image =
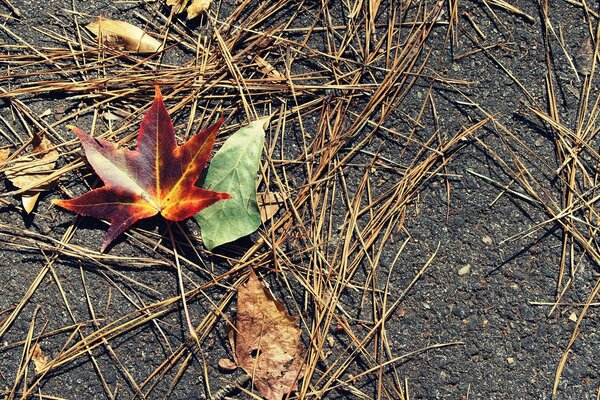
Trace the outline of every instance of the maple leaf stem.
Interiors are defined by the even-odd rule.
[[[185,317],[191,337],[199,344],[199,340],[194,327],[192,323],[190,318],[186,300],[185,291],[180,263],[179,262],[179,256],[177,250],[177,246],[173,234],[170,222],[167,226],[168,231],[173,250],[177,272],[178,282],[179,288],[181,292],[182,303]]]

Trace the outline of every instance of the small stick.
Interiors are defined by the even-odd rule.
[[[487,40],[487,36],[483,33],[469,13],[465,11],[462,15],[466,18],[473,27],[477,33],[483,40]]]
[[[179,257],[177,251],[177,246],[173,236],[172,230],[170,224],[168,224],[168,230],[170,239],[173,247],[173,251],[177,272],[178,280],[178,284],[181,292],[181,296],[183,307],[184,313],[188,327],[191,336],[194,341],[198,342],[198,337],[196,333],[193,325],[190,318],[185,295],[185,290],[183,282],[181,267],[179,261]]]
[[[19,8],[15,6],[8,0],[2,0],[5,4],[5,5],[11,9],[11,10],[15,15],[15,16],[20,18],[22,17],[22,13]]]

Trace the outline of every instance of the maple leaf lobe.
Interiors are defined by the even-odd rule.
[[[172,122],[164,105],[160,89],[156,85],[154,101],[142,120],[135,150],[128,150],[106,140],[93,137],[74,127],[72,129],[81,142],[88,162],[106,185],[93,190],[79,197],[68,200],[54,201],[57,205],[83,215],[109,220],[111,224],[104,239],[102,251],[118,236],[138,220],[160,214],[168,220],[179,221],[186,219],[218,201],[230,198],[229,194],[198,188],[195,184],[207,163],[222,120],[193,136],[181,146],[177,145]]]

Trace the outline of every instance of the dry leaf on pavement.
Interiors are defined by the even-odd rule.
[[[237,364],[233,361],[229,359],[224,358],[220,358],[218,362],[218,365],[221,370],[229,372],[236,370],[238,368]]]
[[[202,13],[209,9],[211,4],[212,0],[192,0],[192,2],[188,8],[187,11],[187,19],[192,19],[198,16]]]
[[[212,0],[191,0],[191,5],[189,0],[166,0],[166,4],[169,6],[176,6],[175,13],[181,13],[187,7],[187,19],[192,19],[198,16],[209,9],[212,2]]]
[[[86,26],[95,36],[100,37],[101,42],[107,46],[112,47],[121,48],[138,53],[154,53],[162,50],[162,43],[155,39],[138,27],[123,21],[100,18],[95,22],[90,23]]]
[[[22,201],[25,211],[29,214],[33,209],[41,191],[48,190],[53,184],[47,179],[54,170],[59,154],[50,141],[43,136],[35,136],[32,142],[33,148],[31,154],[17,158],[9,163],[4,172],[8,180],[15,186],[19,188],[32,188],[22,193]]]
[[[273,299],[267,290],[261,283],[252,270],[246,286],[239,286],[238,295],[235,344],[235,357],[238,365],[253,378],[253,383],[263,397],[269,400],[280,400],[289,393],[297,388],[297,382],[302,377],[303,361],[303,346],[300,341],[301,330],[297,327],[298,319],[288,315],[282,303]]]
[[[32,349],[32,353],[31,358],[34,362],[35,368],[36,373],[38,373],[44,369],[48,362],[49,361],[47,356],[43,354],[40,345],[36,343]]]

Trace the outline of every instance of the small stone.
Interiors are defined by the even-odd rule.
[[[543,146],[545,142],[544,138],[539,137],[541,138],[536,139],[534,143],[536,147],[541,147]]]
[[[452,311],[452,314],[457,317],[461,319],[461,320],[466,318],[468,314],[467,315],[467,311],[464,308],[459,306],[455,306]]]
[[[422,303],[423,307],[428,310],[432,307],[427,303]]]
[[[507,362],[509,365],[513,365],[515,363],[515,359],[513,357],[509,357],[507,358]]]
[[[332,348],[335,344],[335,339],[330,335],[328,335],[327,338],[328,343]]]
[[[459,276],[463,276],[469,274],[471,269],[471,268],[470,264],[466,264],[458,270],[458,274]]]
[[[489,320],[485,319],[484,321],[483,319],[482,326],[484,328],[486,328],[489,324]]]
[[[493,242],[492,238],[486,235],[484,235],[481,240],[485,245],[489,246],[493,244]]]

